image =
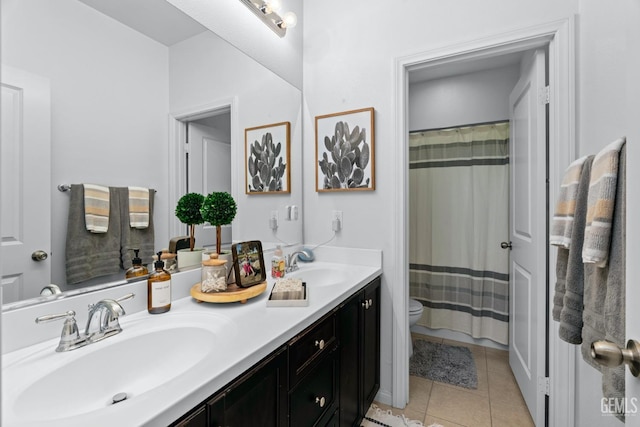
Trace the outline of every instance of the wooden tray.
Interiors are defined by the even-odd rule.
[[[204,293],[200,291],[200,283],[195,284],[190,291],[191,296],[199,302],[222,303],[238,302],[246,303],[248,299],[252,298],[261,294],[266,290],[267,282],[265,281],[253,286],[246,288],[239,287],[235,284],[228,285],[227,290],[222,292],[218,292]]]

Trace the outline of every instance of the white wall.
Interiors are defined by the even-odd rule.
[[[627,338],[640,339],[639,323],[637,305],[640,295],[637,290],[637,278],[640,273],[637,261],[640,250],[638,246],[638,220],[640,213],[640,197],[637,191],[633,191],[633,183],[639,182],[637,165],[640,155],[638,151],[640,106],[638,75],[640,48],[640,35],[637,29],[640,18],[640,4],[635,0],[626,0],[611,2],[603,2],[596,0],[580,0],[579,21],[579,77],[578,96],[579,114],[578,155],[595,154],[608,143],[621,136],[627,135],[628,174],[627,215]],[[609,416],[602,416],[600,410],[601,388],[601,374],[586,364],[578,353],[576,367],[576,394],[578,405],[576,409],[576,426],[623,426],[618,420]],[[634,378],[631,382],[627,381],[627,398],[640,397],[638,380]],[[626,426],[640,426],[640,415],[627,416]],[[635,304],[630,304],[630,295],[635,295]]]
[[[409,91],[409,127],[411,131],[457,126],[461,125],[496,121],[509,119],[509,96],[519,77],[519,63],[514,65],[497,68],[410,84]]]
[[[397,274],[391,250],[395,237],[390,222],[393,211],[391,204],[398,188],[393,167],[389,162],[399,145],[394,139],[394,59],[400,57],[508,31],[569,17],[578,11],[578,0],[505,1],[493,0],[482,2],[463,0],[453,6],[445,2],[425,2],[414,0],[393,3],[329,0],[322,2],[306,2],[304,12],[304,122],[305,242],[319,243],[331,236],[330,217],[332,209],[344,211],[344,227],[334,244],[340,246],[383,249],[381,393],[390,393],[392,382],[392,352],[393,340],[391,298],[393,286],[403,286],[388,281]],[[376,108],[376,191],[355,194],[315,193],[314,188],[314,116],[369,106]]]
[[[288,30],[285,37],[281,38],[270,29],[244,5],[238,1],[223,2],[192,0],[166,0],[257,61],[273,71],[297,88],[302,90],[302,46],[303,24],[302,20],[303,2],[294,0],[285,0],[281,2],[283,6],[281,13],[292,11],[298,16],[298,25],[294,28]]]
[[[214,34],[207,32],[170,47],[170,109],[172,113],[178,113],[221,100],[235,98],[237,102],[238,126],[231,129],[232,160],[232,188],[236,189],[235,194],[238,207],[236,218],[233,222],[233,240],[262,240],[263,245],[274,237],[268,225],[270,211],[277,210],[281,213],[277,237],[287,242],[298,243],[303,239],[301,221],[284,221],[285,206],[292,204],[300,206],[302,201],[301,179],[302,175],[301,154],[301,95],[300,91]],[[244,141],[244,129],[285,121],[291,122],[291,171],[290,194],[245,195]]]
[[[115,186],[135,185],[157,189],[154,220],[158,248],[168,245],[167,164],[167,134],[166,117],[168,110],[168,49],[76,0],[2,0],[2,63],[49,78],[51,83],[52,125],[51,141],[52,182],[52,283],[65,284],[64,258],[69,195],[56,190],[57,184],[74,184],[86,182]]]

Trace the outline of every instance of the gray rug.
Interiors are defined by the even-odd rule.
[[[471,351],[466,347],[454,346],[422,340],[414,340],[414,353],[410,360],[410,375],[418,376],[440,382],[470,389],[477,389],[477,374],[475,362]]]

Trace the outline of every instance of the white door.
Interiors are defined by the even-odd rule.
[[[538,97],[545,84],[545,52],[539,49],[523,59],[520,79],[510,95],[511,133],[510,143],[511,169],[510,237],[512,242],[510,261],[510,321],[509,358],[510,364],[533,419],[537,426],[544,426],[544,393],[539,383],[544,376],[545,344],[546,230],[546,124],[545,106]]]
[[[50,156],[50,89],[48,79],[6,66],[2,66],[1,73],[1,174],[2,189],[0,195],[1,208],[2,256],[2,285],[4,303],[37,296],[42,288],[50,283],[50,263],[49,256],[51,249],[50,210],[51,179]],[[32,254],[39,255],[45,259],[38,261],[32,260]]]
[[[216,135],[215,129],[201,124],[190,122],[188,126],[189,156],[189,175],[188,180],[190,192],[197,192],[206,195],[212,192],[226,192],[231,193],[231,146],[229,142],[223,141],[220,135]],[[200,247],[215,248],[216,238],[216,228],[210,225],[205,224],[196,227],[196,245]],[[222,226],[222,244],[228,246],[231,242],[231,225]]]

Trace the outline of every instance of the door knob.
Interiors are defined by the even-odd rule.
[[[624,363],[628,365],[629,369],[634,376],[638,377],[640,374],[640,342],[633,340],[628,340],[625,349],[620,348],[614,343],[607,341],[597,341],[592,343],[590,353],[592,358],[600,364],[609,367],[616,367]]]
[[[48,257],[48,256],[47,252],[41,250],[37,250],[32,253],[31,257],[33,260],[38,262],[46,260]]]
[[[501,242],[500,246],[501,246],[502,249],[507,249],[507,248],[511,250],[512,248],[512,243],[510,242]]]

